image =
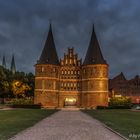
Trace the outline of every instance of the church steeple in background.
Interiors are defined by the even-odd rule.
[[[94,26],[93,24],[93,28],[91,37],[88,49],[86,55],[85,59],[83,64],[85,65],[92,64],[106,64],[106,62],[103,57],[100,47],[99,43],[97,39],[96,34],[94,30]]]
[[[11,64],[11,71],[14,75],[16,71],[15,59],[13,54]]]
[[[52,31],[52,27],[50,23],[50,25],[48,35],[45,43],[44,48],[40,57],[39,61],[36,63],[41,64],[50,64],[59,65],[59,61],[58,56],[57,54],[55,45]]]
[[[5,69],[6,67],[6,63],[5,56],[4,55],[2,61],[2,65]]]

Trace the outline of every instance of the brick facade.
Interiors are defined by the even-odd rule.
[[[90,42],[89,49],[92,47],[96,49],[93,50],[100,54],[93,56],[95,60],[94,63],[88,63],[90,58],[86,58],[86,63],[82,65],[82,60],[78,58],[78,55],[74,53],[74,48],[68,48],[68,50],[67,54],[64,54],[64,58],[57,62],[54,60],[57,58],[56,54],[52,54],[52,56],[46,52],[42,52],[42,54],[39,61],[40,62],[35,65],[35,95],[34,100],[35,104],[39,103],[46,107],[63,107],[69,105],[74,105],[78,107],[95,107],[100,105],[105,106],[109,105],[108,104],[108,66],[103,59],[103,57],[101,54],[99,46],[98,46],[94,31],[93,30],[91,40],[93,40],[93,43]],[[45,46],[43,51],[49,51],[48,47],[52,46],[55,50],[54,41],[53,43],[52,29],[50,29],[48,35],[47,42]],[[88,54],[91,55],[93,54]]]
[[[118,97],[121,96],[126,97],[130,97],[132,101],[132,103],[140,103],[140,77],[138,75],[133,78],[129,80],[126,79],[123,73],[120,73],[120,74],[109,80],[109,92],[110,90],[109,95],[111,97],[116,97],[114,96]]]

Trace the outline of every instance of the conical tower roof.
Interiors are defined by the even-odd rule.
[[[50,64],[59,65],[59,61],[55,46],[53,35],[52,30],[51,24],[50,26],[47,38],[45,43],[44,48],[40,57],[39,61],[36,63],[41,64]]]
[[[14,54],[12,57],[11,66],[11,70],[14,75],[16,71],[15,59],[14,58]]]
[[[83,65],[96,64],[106,64],[106,62],[103,57],[99,44],[94,30],[94,26],[93,25],[93,29],[92,33],[91,38],[87,52]]]

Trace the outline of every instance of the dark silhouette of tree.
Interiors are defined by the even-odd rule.
[[[16,93],[21,96],[19,96],[18,97],[23,97],[23,96],[20,95],[25,94],[24,95],[24,97],[28,97],[32,97],[34,94],[34,75],[32,73],[18,72],[14,73],[14,74],[9,70],[5,68],[2,66],[0,66],[0,98],[2,98],[3,99],[3,103],[4,103],[4,98],[10,98],[17,97]],[[18,80],[20,86],[18,87],[13,88],[13,84],[17,82]],[[15,88],[19,89],[16,91]]]

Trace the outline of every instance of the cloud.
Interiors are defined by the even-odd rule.
[[[84,58],[88,45],[90,38],[93,23],[95,24],[95,28],[98,39],[100,43],[103,54],[110,66],[110,77],[114,76],[122,71],[126,73],[127,77],[131,77],[139,73],[140,69],[140,66],[138,65],[140,57],[139,55],[140,51],[140,38],[139,40],[140,32],[140,19],[139,15],[140,11],[140,1],[138,0],[133,1],[131,0],[124,1],[120,0],[85,0],[44,0],[5,0],[1,0],[0,3],[0,49],[1,55],[5,54],[9,63],[14,52],[16,60],[17,70],[23,70],[27,72],[34,71],[33,65],[35,64],[41,53],[47,34],[50,21],[52,22],[54,36],[59,57],[62,57],[64,52],[67,51],[67,47],[73,46],[78,53],[80,57]]]

